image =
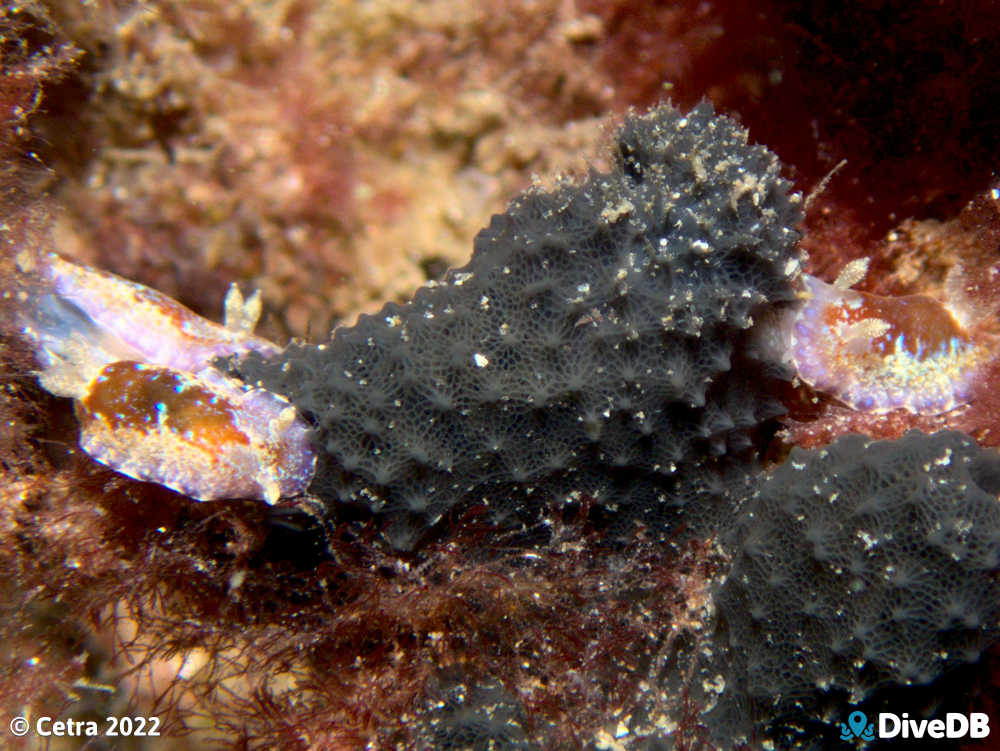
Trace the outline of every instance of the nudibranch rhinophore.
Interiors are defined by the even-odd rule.
[[[858,411],[881,413],[899,409],[921,414],[940,414],[968,402],[977,374],[996,354],[965,328],[947,306],[924,294],[888,298],[851,289],[867,272],[868,258],[847,264],[833,285],[804,274],[804,303],[791,319],[789,357],[799,378],[817,390],[828,393]]]
[[[106,272],[77,265],[50,253],[30,265],[37,267],[36,285],[20,313],[22,332],[35,342],[41,384],[52,393],[73,398],[80,425],[80,446],[96,460],[130,477],[161,484],[196,499],[261,498],[273,504],[281,497],[303,494],[313,475],[315,460],[308,428],[288,400],[261,388],[249,388],[211,366],[215,358],[256,352],[273,357],[281,348],[251,333],[261,308],[257,294],[245,301],[234,284],[226,298],[226,326],[207,321],[164,294]]]

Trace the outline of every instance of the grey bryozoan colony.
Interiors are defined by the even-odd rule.
[[[334,509],[352,505],[382,517],[386,538],[399,550],[411,550],[444,518],[474,504],[487,507],[498,526],[528,523],[547,507],[588,503],[613,536],[628,537],[640,523],[665,539],[676,537],[679,519],[689,533],[718,536],[732,567],[715,592],[709,649],[689,651],[698,685],[722,689],[691,690],[714,743],[724,749],[765,739],[777,748],[821,746],[850,703],[867,706],[909,686],[934,681],[955,665],[972,661],[996,639],[1000,606],[1000,458],[959,433],[911,434],[896,442],[846,436],[822,451],[795,451],[769,478],[760,473],[759,455],[783,409],[775,397],[775,381],[792,377],[769,325],[797,304],[801,259],[796,248],[802,201],[779,175],[779,161],[763,147],[748,145],[746,131],[703,104],[685,116],[668,106],[627,119],[617,138],[616,167],[551,191],[529,190],[478,235],[472,260],[403,305],[390,304],[322,345],[293,345],[275,358],[252,354],[231,366],[243,379],[287,396],[313,427],[320,460],[311,492]],[[474,689],[432,716],[428,738],[466,738],[455,747],[525,748],[516,702],[494,700],[493,689]],[[670,732],[654,730],[638,748],[672,748]]]
[[[747,717],[761,718],[761,731],[783,748],[826,747],[825,722],[842,721],[850,706],[884,706],[913,714],[919,706],[898,687],[934,682],[950,668],[975,662],[1000,633],[1000,456],[958,432],[928,434],[912,431],[899,440],[874,442],[861,435],[846,435],[822,450],[794,450],[744,506],[735,530],[724,543],[732,559],[731,571],[715,596],[719,631],[714,640],[723,657],[727,690],[709,724],[724,733],[752,735]]]
[[[823,449],[795,450],[771,475],[763,476],[731,526],[721,529],[722,545],[733,564],[713,596],[714,615],[707,647],[690,650],[664,680],[708,710],[700,717],[714,748],[826,749],[839,747],[838,725],[855,708],[933,717],[950,690],[963,697],[968,676],[958,676],[953,689],[944,684],[948,671],[974,662],[1000,635],[1000,455],[960,433],[948,431],[929,435],[913,431],[897,441],[874,441],[862,435],[846,435]],[[437,740],[427,748],[528,749],[509,698],[500,702],[496,688],[477,686],[432,715],[429,724]],[[673,750],[673,729],[650,731],[635,748],[644,751]],[[686,687],[677,679],[689,671],[695,677]],[[645,715],[634,724],[656,727]]]
[[[294,345],[274,359],[250,356],[237,365],[242,378],[288,397],[314,427],[321,454],[311,492],[331,502],[358,504],[385,517],[387,538],[399,549],[412,548],[444,515],[473,503],[487,505],[497,524],[514,525],[548,504],[588,501],[630,535],[635,520],[662,529],[682,505],[711,516],[733,492],[741,493],[754,449],[769,420],[784,411],[767,384],[787,374],[779,361],[766,356],[752,324],[795,302],[801,199],[779,175],[778,158],[761,146],[747,144],[747,132],[705,103],[684,116],[668,105],[628,119],[618,135],[615,170],[549,191],[528,190],[477,236],[471,262],[421,290],[405,305],[392,304],[337,333],[326,346]]]

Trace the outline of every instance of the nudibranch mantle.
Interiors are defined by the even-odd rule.
[[[163,293],[105,271],[74,264],[55,254],[47,254],[41,265],[41,274],[51,287],[51,293],[82,311],[95,327],[113,336],[116,343],[128,347],[121,352],[136,355],[133,359],[164,365],[180,371],[192,372],[202,369],[214,358],[256,351],[272,357],[280,351],[279,346],[251,334],[261,309],[259,295],[255,295],[245,302],[235,284],[231,287],[225,303],[226,325],[220,325],[205,319]]]
[[[857,411],[884,413],[900,408],[918,414],[936,414],[949,411],[970,400],[972,387],[981,367],[994,357],[991,349],[976,341],[943,303],[925,295],[886,297],[850,289],[866,274],[867,258],[847,265],[832,285],[812,276],[803,275],[804,301],[791,320],[789,357],[800,379],[820,391],[827,392]]]
[[[251,333],[261,308],[257,294],[245,302],[234,284],[226,298],[226,326],[207,321],[162,293],[102,271],[73,264],[53,253],[42,257],[33,303],[21,312],[22,331],[35,342],[42,386],[53,393],[74,398],[80,426],[80,445],[94,459],[132,478],[155,482],[202,501],[229,498],[261,498],[269,502],[303,493],[312,478],[315,462],[309,429],[286,399],[262,388],[248,388],[211,366],[213,359],[255,351],[270,357],[281,350],[276,345]]]

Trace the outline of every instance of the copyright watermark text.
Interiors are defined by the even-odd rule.
[[[32,732],[41,737],[139,737],[160,735],[160,719],[156,717],[121,717],[109,716],[102,721],[90,720],[86,721],[69,719],[63,720],[45,716],[36,717],[33,721],[23,716],[15,716],[10,720],[9,727],[10,733],[16,737],[23,737]]]

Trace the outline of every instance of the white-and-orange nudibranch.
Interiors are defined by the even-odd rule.
[[[55,254],[47,254],[31,263],[36,284],[21,312],[21,331],[35,343],[41,385],[52,393],[73,398],[80,425],[80,446],[94,459],[130,477],[160,484],[196,499],[259,498],[274,504],[279,498],[303,494],[313,476],[315,461],[308,427],[285,398],[259,388],[248,388],[210,365],[215,358],[255,351],[268,356],[281,350],[277,345],[251,334],[260,312],[259,294],[245,301],[234,284],[225,301],[225,326],[205,320],[166,295],[115,275],[71,263]]]
[[[970,401],[973,384],[985,365],[995,357],[995,348],[973,335],[962,315],[935,299],[924,295],[885,297],[851,289],[867,272],[868,258],[847,264],[832,285],[805,274],[803,300],[790,322],[788,355],[800,379],[817,390],[828,393],[855,410],[882,414],[899,408],[918,414],[936,414],[946,412]]]

